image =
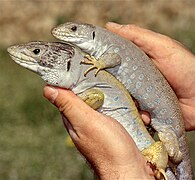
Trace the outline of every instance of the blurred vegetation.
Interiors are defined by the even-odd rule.
[[[5,50],[0,52],[0,68],[1,66],[0,75],[0,85],[1,83],[0,91],[1,95],[0,102],[0,128],[0,179],[6,180],[15,179],[21,180],[32,179],[54,180],[67,179],[73,180],[78,179],[84,180],[87,179],[93,179],[93,175],[89,170],[84,160],[80,156],[74,147],[69,147],[65,140],[66,140],[67,135],[60,118],[59,114],[55,108],[42,97],[42,91],[43,83],[39,77],[32,73],[20,67],[10,60]]]
[[[7,180],[39,179],[56,180],[64,179],[71,180],[86,180],[94,179],[93,173],[91,172],[83,159],[75,149],[69,147],[65,140],[67,135],[60,120],[60,116],[56,109],[42,97],[42,90],[44,83],[38,76],[20,67],[10,60],[6,51],[7,46],[17,43],[25,42],[33,40],[54,40],[50,34],[50,29],[56,25],[68,21],[81,21],[91,23],[102,26],[108,21],[113,21],[126,24],[133,23],[170,36],[178,40],[187,46],[191,51],[195,52],[195,10],[195,2],[190,0],[186,1],[178,1],[174,0],[170,1],[141,0],[123,1],[50,1],[44,2],[44,0],[35,1],[31,0],[27,1],[0,1],[0,85],[0,166],[0,179]],[[194,132],[188,133],[194,172],[195,170],[195,156],[192,152],[195,152],[195,147]]]

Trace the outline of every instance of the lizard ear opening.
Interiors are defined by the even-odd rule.
[[[67,73],[70,69],[71,63],[69,60],[67,63]]]
[[[95,37],[95,31],[93,31],[93,41]]]

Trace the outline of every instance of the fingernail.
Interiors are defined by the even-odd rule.
[[[44,94],[47,99],[52,103],[54,103],[56,98],[57,98],[58,94],[58,90],[54,87],[50,86],[46,86],[44,89],[45,93],[46,94]]]
[[[111,26],[115,28],[120,28],[122,25],[119,24],[114,22],[108,22],[107,21],[106,26]]]

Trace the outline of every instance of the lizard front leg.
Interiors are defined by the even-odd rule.
[[[99,71],[103,69],[110,68],[114,67],[120,64],[121,62],[121,58],[118,54],[114,53],[108,53],[106,54],[101,56],[101,58],[97,59],[93,56],[87,55],[89,54],[85,55],[85,59],[84,59],[80,62],[86,64],[91,64],[92,66],[85,71],[84,75],[86,76],[87,73],[93,69],[97,68],[96,72],[95,73],[95,77]]]
[[[96,110],[102,106],[104,101],[104,95],[102,91],[98,89],[93,88],[88,90],[87,90],[78,95],[82,100],[92,108],[95,110]]]

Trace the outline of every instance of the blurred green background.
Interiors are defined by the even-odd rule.
[[[69,144],[65,140],[67,135],[63,127],[59,114],[55,108],[43,98],[42,93],[44,82],[36,75],[16,65],[8,56],[6,49],[9,45],[35,40],[55,41],[50,33],[50,29],[60,23],[68,21],[81,21],[91,23],[102,26],[108,21],[113,21],[125,24],[132,23],[171,36],[186,45],[191,51],[195,52],[195,1],[169,0],[150,0],[112,1],[50,1],[38,0],[34,1],[16,0],[1,0],[0,3],[0,98],[0,180],[24,180],[28,179],[55,180],[65,179],[70,180],[87,180],[94,179],[94,175],[89,169],[84,160],[74,148],[69,147]],[[188,132],[191,156],[194,172],[195,170],[195,139],[193,138],[195,132]]]

